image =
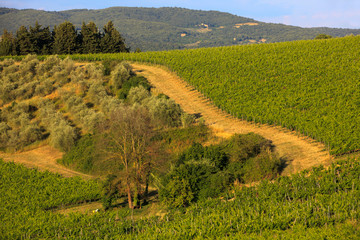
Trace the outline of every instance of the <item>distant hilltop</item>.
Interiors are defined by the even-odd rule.
[[[114,25],[125,39],[127,45],[133,50],[138,48],[144,51],[223,46],[279,42],[309,39],[313,39],[320,34],[326,34],[335,37],[340,37],[352,34],[355,35],[360,35],[360,29],[319,28],[303,28],[281,24],[265,23],[249,18],[242,17],[222,12],[193,10],[181,8],[146,8],[124,7],[112,7],[110,8],[96,10],[78,9],[63,11],[48,11],[29,9],[22,10],[6,8],[0,8],[0,27],[2,32],[5,29],[15,34],[18,28],[23,25],[26,27],[33,26],[37,20],[40,25],[53,27],[67,20],[73,23],[77,29],[80,29],[83,22],[87,23],[92,20],[100,30],[109,20],[113,21]]]

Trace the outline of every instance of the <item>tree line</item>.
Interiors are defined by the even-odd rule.
[[[23,25],[17,30],[15,35],[5,29],[0,41],[0,55],[4,56],[11,55],[19,55],[36,54],[40,55],[63,54],[86,53],[106,53],[129,52],[129,48],[126,47],[124,39],[114,25],[112,21],[110,21],[103,27],[103,31],[99,30],[94,22],[90,22],[87,24],[83,23],[80,31],[78,31],[72,23],[68,21],[66,21],[57,26],[51,31],[49,26],[44,28],[37,21],[34,26],[30,26],[29,29]]]

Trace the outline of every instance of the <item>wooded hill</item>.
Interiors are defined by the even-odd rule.
[[[37,20],[40,25],[53,27],[67,20],[73,23],[79,31],[83,22],[87,23],[92,21],[100,28],[105,25],[108,21],[112,20],[116,28],[126,40],[126,44],[134,51],[137,47],[144,51],[222,46],[237,45],[253,43],[290,41],[315,38],[318,34],[326,34],[335,37],[345,36],[350,34],[359,35],[360,29],[314,28],[304,28],[279,24],[266,23],[226,13],[215,11],[206,11],[192,10],[180,8],[145,8],[113,7],[111,8],[97,10],[79,9],[55,12],[30,9],[21,10],[5,8],[0,8],[0,27],[1,31],[4,29],[14,33],[23,25],[26,27],[33,26]]]

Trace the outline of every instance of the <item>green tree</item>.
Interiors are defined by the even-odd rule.
[[[1,35],[0,46],[0,55],[4,56],[9,55],[16,55],[16,41],[12,33],[8,32],[5,28],[2,37]]]
[[[125,52],[129,52],[129,50],[125,45],[124,40],[119,32],[115,28],[111,20],[104,26],[103,31],[104,29],[104,34],[101,40],[101,49],[103,53],[108,53]]]
[[[81,30],[82,54],[83,53],[96,53],[100,52],[100,44],[101,36],[95,23],[90,21],[87,25],[83,22]]]
[[[33,53],[33,45],[31,41],[31,38],[30,34],[28,30],[25,26],[22,26],[17,30],[16,35],[16,42],[17,54],[22,55],[26,55],[32,53]]]
[[[38,54],[47,54],[51,53],[51,45],[53,41],[52,38],[52,34],[48,27],[41,28],[43,27],[36,21],[34,28],[30,26],[30,37],[32,44],[32,52]]]
[[[54,28],[54,53],[59,54],[70,54],[75,52],[77,47],[77,33],[75,27],[71,22],[65,21],[65,22]]]

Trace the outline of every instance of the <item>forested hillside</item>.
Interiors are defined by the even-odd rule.
[[[312,28],[303,28],[278,24],[272,24],[257,21],[253,19],[236,16],[231,14],[214,11],[206,11],[192,10],[180,8],[139,8],[113,7],[108,9],[95,10],[81,9],[53,12],[29,9],[22,10],[2,8],[0,10],[0,30],[6,29],[14,34],[23,25],[26,27],[32,26],[37,20],[41,26],[50,26],[51,30],[56,25],[58,25],[66,20],[72,22],[79,31],[83,22],[87,23],[92,21],[100,28],[106,24],[109,20],[113,21],[116,28],[126,40],[126,44],[134,51],[137,47],[144,51],[206,47],[236,45],[256,43],[288,41],[306,39],[312,39],[321,34],[326,34],[336,37],[352,34],[356,35],[360,34],[360,30],[356,29]]]

